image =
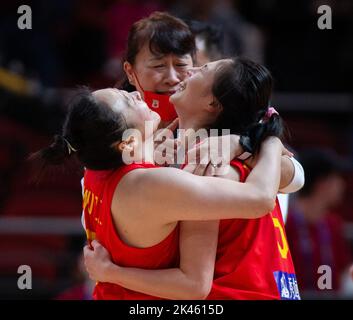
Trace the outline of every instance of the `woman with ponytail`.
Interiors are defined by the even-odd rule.
[[[240,135],[240,140],[244,149],[258,156],[264,142],[271,136],[282,137],[283,129],[282,121],[277,111],[270,107],[270,99],[272,91],[272,77],[265,67],[245,59],[237,58],[220,60],[189,71],[189,78],[181,83],[179,89],[171,98],[179,117],[179,128],[184,128],[198,130],[203,128],[210,129],[229,129],[232,134]],[[276,199],[275,209],[259,219],[248,220],[242,219],[225,219],[220,221],[217,251],[212,285],[204,282],[204,287],[209,288],[208,299],[300,299],[293,263],[286,239],[280,208]],[[85,260],[88,271],[92,279],[116,283],[129,289],[171,299],[187,299],[192,288],[196,289],[200,283],[181,282],[172,273],[172,269],[158,270],[144,270],[133,268],[126,268],[112,263],[108,253],[100,243],[94,242],[94,250],[85,247]],[[187,242],[185,235],[181,234],[181,245],[180,252],[181,270],[201,271],[195,268],[196,254],[200,253],[196,246],[192,249],[192,241]],[[231,180],[246,183],[253,172],[245,163],[235,159],[231,164],[228,174],[222,177],[224,182]],[[203,227],[197,221],[181,221],[181,227],[186,233],[191,230],[199,230]],[[206,259],[203,263],[205,267],[201,273],[212,268],[213,262]],[[199,244],[207,238],[196,237],[192,239]],[[265,166],[262,175],[269,177],[270,174]],[[280,184],[287,187],[288,180]],[[209,172],[207,167],[202,173]],[[169,271],[169,277],[163,277]],[[176,295],[181,290],[182,295]],[[208,237],[213,235],[209,232]]]
[[[77,157],[84,166],[94,170],[105,170],[117,168],[123,164],[121,156],[114,151],[110,146],[121,139],[123,133],[127,128],[124,116],[120,113],[114,113],[104,100],[98,100],[88,88],[84,87],[79,89],[71,101],[61,134],[55,135],[51,145],[39,151],[31,156],[31,160],[39,166],[38,174],[41,174],[52,165],[64,165],[71,157]]]
[[[173,280],[172,298],[182,298],[197,299],[207,297],[212,279],[217,241],[218,223],[214,220],[236,218],[252,219],[261,217],[273,209],[280,178],[280,157],[283,146],[278,138],[270,137],[262,144],[258,164],[251,173],[246,183],[241,184],[237,182],[213,177],[202,177],[174,168],[157,167],[153,163],[153,151],[146,144],[159,127],[160,116],[149,109],[138,92],[128,92],[115,89],[104,89],[91,92],[85,89],[72,100],[61,134],[55,137],[53,144],[36,153],[32,158],[40,163],[43,170],[50,165],[59,165],[76,157],[85,168],[83,204],[87,237],[91,248],[97,246],[94,240],[98,240],[108,251],[115,263],[131,267],[128,271],[133,273],[127,277],[131,285],[136,287],[135,292],[122,287],[123,283],[113,284],[109,281],[100,279],[95,288],[94,299],[154,299],[171,294],[168,289],[157,287],[147,293],[134,276],[134,268],[157,269],[167,268],[152,275],[155,281],[165,284]],[[194,260],[193,269],[187,264],[184,256],[179,262],[179,224],[180,220],[189,221],[198,221],[203,235],[207,234],[200,243],[197,230],[184,229],[184,233],[189,233],[189,240],[197,242],[199,249],[195,251],[185,248],[189,260],[192,256]],[[124,156],[134,155],[134,162],[127,164],[123,161]],[[145,121],[150,123],[153,130],[145,130]],[[260,174],[266,167],[270,175],[269,177]],[[109,270],[104,276],[114,275],[114,270]]]

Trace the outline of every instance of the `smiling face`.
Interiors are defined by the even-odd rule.
[[[181,83],[176,93],[171,96],[170,101],[174,104],[179,117],[179,118],[186,117],[199,117],[204,113],[210,116],[209,112],[215,111],[212,104],[215,100],[212,93],[212,87],[215,75],[219,68],[231,60],[224,59],[208,63],[200,67],[189,69],[189,77],[183,81]],[[214,116],[215,119],[218,113],[216,112]]]
[[[145,121],[152,121],[153,125],[153,133],[157,130],[160,120],[160,116],[156,112],[152,111],[142,99],[140,95],[137,91],[129,93],[125,91],[111,88],[94,91],[92,94],[98,100],[103,102],[115,112],[122,113],[124,117],[129,128],[133,128],[138,129],[141,133],[143,138],[146,139],[148,138],[145,131]]]
[[[192,65],[192,59],[190,54],[182,55],[181,56],[173,54],[162,55],[158,55],[151,52],[147,42],[137,54],[133,67],[129,62],[124,62],[124,69],[129,79],[131,84],[133,84],[143,97],[143,90],[150,91],[161,94],[173,94],[176,90],[179,83],[187,77],[187,71]]]

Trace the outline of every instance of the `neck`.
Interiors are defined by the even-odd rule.
[[[145,141],[139,141],[135,143],[133,151],[131,153],[128,151],[123,151],[123,155],[122,153],[124,163],[137,163],[135,164],[146,162],[154,164],[154,156],[153,158],[154,153],[153,146],[154,146],[153,141],[153,139],[148,139]]]
[[[195,131],[204,127],[203,123],[197,119],[192,119],[192,117],[187,117],[189,118],[183,117],[179,117],[179,129],[183,129],[188,130],[186,129],[191,129],[195,130]]]
[[[205,128],[204,121],[200,121],[199,119],[192,119],[192,117],[191,117],[187,119],[180,117],[179,118],[179,129],[182,129],[184,133],[183,137],[187,139],[190,144],[195,144],[197,135],[195,133],[199,130]]]

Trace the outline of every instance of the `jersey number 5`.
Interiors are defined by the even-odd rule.
[[[274,223],[274,227],[279,229],[280,234],[281,238],[282,246],[281,245],[279,242],[277,242],[278,248],[282,258],[285,259],[287,259],[289,248],[284,231],[282,226],[277,218],[272,217],[273,223]]]

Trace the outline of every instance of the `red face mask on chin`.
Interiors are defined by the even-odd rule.
[[[170,95],[166,95],[160,94],[150,91],[145,91],[142,87],[135,73],[135,77],[137,80],[138,84],[143,92],[144,96],[144,100],[150,109],[159,114],[161,118],[162,121],[172,121],[177,118],[177,113],[176,113],[174,105],[169,101]]]
[[[172,121],[177,118],[177,113],[176,113],[174,105],[169,101],[170,95],[164,95],[149,91],[143,91],[144,95],[144,99],[150,109],[156,112],[160,115],[162,121]]]

